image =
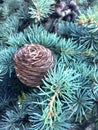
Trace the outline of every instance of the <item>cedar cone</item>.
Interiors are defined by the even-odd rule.
[[[52,53],[49,49],[44,47],[44,46],[36,44],[26,44],[18,50],[14,55],[13,61],[14,59],[14,65],[17,77],[18,77],[21,82],[28,86],[35,87],[42,84],[42,80],[46,74],[48,70],[52,68],[54,65],[54,59]]]

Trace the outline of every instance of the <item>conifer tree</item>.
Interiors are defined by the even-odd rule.
[[[98,1],[96,0],[0,0],[0,130],[86,130],[91,126],[91,130],[98,130]]]

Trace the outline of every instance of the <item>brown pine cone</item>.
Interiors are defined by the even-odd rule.
[[[21,82],[28,86],[35,87],[42,84],[42,80],[46,74],[48,70],[52,68],[54,65],[54,58],[51,51],[47,48],[44,47],[44,46],[36,44],[26,44],[18,50],[14,55],[13,61],[14,59],[14,65],[17,76]]]

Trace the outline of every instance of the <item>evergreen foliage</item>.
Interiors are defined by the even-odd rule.
[[[54,5],[59,1],[56,0],[3,0],[5,1],[0,3],[0,130],[81,130],[85,130],[88,125],[94,122],[94,130],[98,130],[98,16],[98,5],[95,6],[96,0],[75,0],[79,6],[79,15],[77,19],[73,22],[68,22],[64,19],[55,15]],[[50,70],[42,81],[43,81],[42,86],[34,86],[37,88],[32,88],[25,85],[20,82],[16,76],[14,68],[13,57],[16,51],[25,44],[39,44],[44,46],[50,49],[53,53],[55,60],[55,64],[54,68]],[[51,23],[51,19],[57,22],[51,33],[46,26],[50,26],[49,24],[54,27],[54,23]],[[87,7],[86,11],[82,10]]]
[[[50,10],[51,5],[55,2],[52,2],[55,0],[49,0],[51,1],[45,0],[41,1],[43,0],[40,1],[36,0],[32,0],[32,7],[28,8],[30,9],[29,13],[31,14],[31,18],[32,18],[38,21],[42,20],[42,19],[47,17],[48,15],[52,13],[52,10]]]

